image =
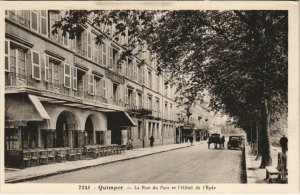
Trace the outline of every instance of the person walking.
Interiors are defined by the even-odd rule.
[[[190,142],[192,146],[193,144],[193,135],[190,135]]]
[[[221,138],[221,147],[219,148],[224,148],[225,139],[224,134]]]
[[[153,136],[153,135],[149,138],[150,142],[150,147],[152,148],[154,143],[154,139],[155,140]]]
[[[286,153],[288,149],[288,139],[284,136],[286,135],[283,135],[280,140],[279,142],[282,149],[282,153],[285,154],[286,154]]]

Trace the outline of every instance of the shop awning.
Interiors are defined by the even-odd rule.
[[[132,119],[128,114],[129,113],[123,112],[107,112],[108,122],[109,126],[117,126],[132,127],[137,126]]]
[[[32,95],[29,94],[29,96],[28,94],[29,98],[33,104],[40,115],[43,119],[50,119],[50,117],[44,107],[36,96]]]
[[[26,126],[27,121],[42,121],[45,119],[50,119],[49,115],[48,114],[43,106],[36,96],[32,95],[22,94],[10,94],[5,97],[5,125],[8,126]]]

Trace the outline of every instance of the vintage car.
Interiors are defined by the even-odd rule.
[[[227,148],[229,149],[234,148],[238,148],[243,149],[243,137],[238,135],[233,135],[235,136],[229,136],[229,138],[227,144]]]
[[[221,143],[221,135],[218,133],[213,133],[213,135],[212,133],[208,139],[208,143],[207,141],[208,145],[208,148],[210,148],[210,144],[213,143],[215,144],[215,148],[218,146],[216,145]]]

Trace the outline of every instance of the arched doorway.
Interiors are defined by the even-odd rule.
[[[75,116],[72,112],[68,111],[64,111],[58,116],[56,124],[56,137],[54,141],[54,142],[55,147],[71,147],[72,145],[72,133],[77,125],[77,120]]]
[[[85,137],[85,145],[89,145],[94,144],[94,126],[93,121],[91,116],[89,116],[86,121],[85,125],[85,129],[84,133]]]

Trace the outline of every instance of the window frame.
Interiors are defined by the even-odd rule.
[[[41,80],[41,56],[39,52],[32,50],[31,49],[31,54],[32,70],[32,78],[39,81]],[[38,54],[39,64],[35,64],[33,60],[33,53],[34,53]],[[39,69],[39,78],[37,78],[33,75],[35,75],[34,72],[34,67],[38,67]]]

